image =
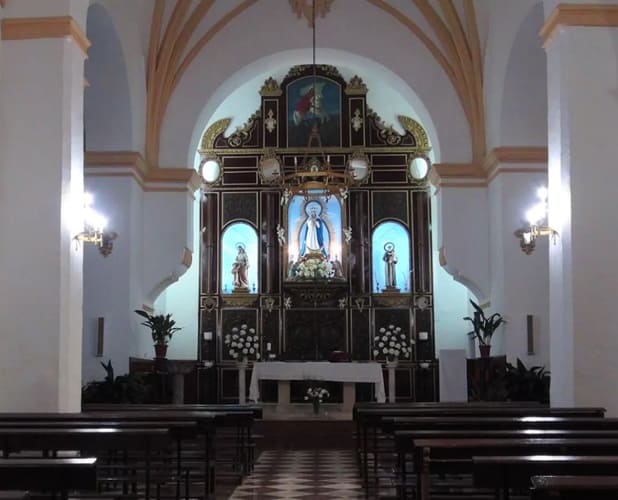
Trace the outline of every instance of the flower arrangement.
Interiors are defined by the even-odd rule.
[[[378,334],[374,338],[374,345],[373,354],[376,359],[383,356],[389,363],[397,360],[401,357],[409,358],[411,354],[411,345],[413,343],[402,330],[401,327],[395,326],[391,324],[386,327],[379,328]]]
[[[319,408],[322,401],[330,396],[329,392],[325,388],[319,387],[309,387],[305,396],[304,397],[305,400],[310,400],[313,406],[313,410],[316,415],[319,411]]]
[[[256,360],[260,360],[259,343],[259,336],[254,328],[249,328],[247,324],[243,324],[239,327],[233,327],[230,334],[226,334],[224,338],[224,344],[229,347],[228,354],[235,359],[246,360],[253,356]]]
[[[331,264],[327,260],[319,258],[308,258],[301,261],[296,268],[296,277],[303,279],[327,279],[332,275],[333,271]]]

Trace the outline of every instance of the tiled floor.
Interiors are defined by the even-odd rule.
[[[254,470],[232,494],[230,500],[254,499],[256,500],[287,499],[340,500],[365,499],[353,451],[344,450],[306,450],[300,451],[272,450],[263,452],[260,456]]]

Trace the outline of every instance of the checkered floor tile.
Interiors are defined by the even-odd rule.
[[[354,454],[350,451],[330,450],[276,451],[264,451],[260,456],[254,470],[232,494],[230,500],[312,499],[317,500],[345,500],[366,498],[360,480]]]

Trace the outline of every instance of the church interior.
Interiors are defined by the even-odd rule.
[[[618,3],[597,0],[0,0],[0,228],[0,332],[0,498],[351,499],[618,498],[618,362],[618,336],[611,316],[618,306],[618,168]]]

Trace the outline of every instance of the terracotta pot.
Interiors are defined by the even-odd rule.
[[[168,345],[164,344],[156,344],[154,345],[155,351],[155,357],[158,358],[166,358],[167,348],[168,350]]]
[[[489,345],[479,345],[479,349],[481,357],[484,358],[490,357],[490,352],[491,346]]]

